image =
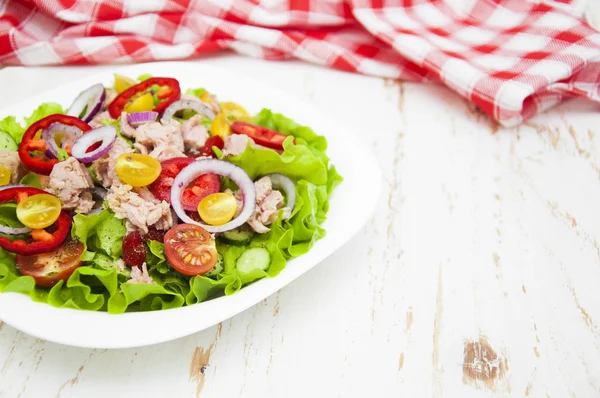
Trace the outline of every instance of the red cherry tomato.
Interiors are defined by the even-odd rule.
[[[30,256],[16,255],[16,262],[22,275],[32,276],[38,286],[45,287],[52,287],[61,280],[66,281],[81,264],[82,262],[80,258],[84,250],[84,245],[78,241],[73,240],[69,240],[56,251]]]
[[[131,267],[140,266],[145,262],[146,256],[146,250],[140,231],[134,231],[125,236],[122,245],[123,255],[123,259],[126,264]]]
[[[214,151],[212,150],[213,146],[217,147],[222,150],[224,147],[224,142],[222,137],[220,136],[210,136],[206,141],[203,148],[202,149],[199,156],[206,156],[215,157]]]
[[[174,179],[183,168],[196,160],[189,158],[174,158],[161,162],[162,171],[156,181],[148,187],[157,199],[166,201],[170,204],[171,187]],[[220,191],[220,181],[218,176],[212,173],[208,173],[199,177],[184,189],[182,196],[182,205],[185,210],[196,211],[199,203],[202,199],[210,194],[215,193]]]
[[[283,143],[287,136],[276,131],[264,127],[243,122],[237,121],[231,124],[231,129],[233,134],[243,134],[253,139],[256,144],[270,148],[279,150],[283,149]]]
[[[209,271],[214,267],[218,260],[218,253],[216,249],[215,241],[209,232],[199,226],[192,224],[179,224],[169,230],[165,236],[165,253],[168,261],[177,271],[186,276],[191,276],[203,274]]]

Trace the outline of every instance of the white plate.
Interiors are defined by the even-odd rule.
[[[220,99],[239,102],[253,114],[265,107],[284,114],[302,124],[310,126],[318,133],[326,136],[329,143],[328,155],[345,180],[331,196],[328,219],[323,225],[327,232],[326,237],[318,241],[308,253],[288,262],[286,269],[274,278],[261,280],[228,297],[222,297],[188,307],[159,311],[111,315],[107,313],[55,308],[47,304],[35,303],[27,296],[14,293],[0,294],[0,320],[26,333],[42,339],[73,346],[92,348],[121,348],[143,346],[173,340],[208,328],[241,312],[277,291],[316,265],[342,246],[364,225],[372,213],[380,193],[381,183],[380,172],[372,155],[367,153],[356,137],[342,123],[329,120],[313,107],[268,87],[268,83],[256,81],[220,68],[215,69],[203,64],[187,64],[180,61],[127,66],[113,71],[129,76],[137,76],[143,73],[149,73],[155,76],[171,76],[178,79],[183,90],[194,87],[204,87],[218,95]],[[28,114],[43,101],[55,101],[67,107],[81,90],[99,81],[107,85],[112,85],[113,73],[102,73],[52,90],[0,111],[0,116],[13,115],[20,117]]]

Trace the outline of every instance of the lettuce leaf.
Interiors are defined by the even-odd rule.
[[[34,173],[29,173],[22,177],[20,181],[20,183],[40,189],[42,189],[42,186],[38,175]]]
[[[73,219],[73,225],[71,233],[73,239],[77,239],[84,244],[86,249],[81,257],[85,261],[91,261],[94,256],[93,251],[101,250],[106,254],[116,259],[120,257],[122,253],[121,245],[126,232],[124,221],[117,219],[115,215],[107,209],[99,213],[87,215],[77,214]]]
[[[8,116],[1,120],[0,121],[0,130],[4,131],[10,134],[18,145],[21,141],[23,136],[27,128],[33,123],[51,114],[61,114],[65,113],[61,105],[54,103],[43,103],[28,117],[24,117],[25,125],[24,126],[17,122],[15,116]]]
[[[194,89],[187,89],[185,93],[187,95],[192,95],[197,97],[199,98],[207,91],[203,88],[196,88]]]

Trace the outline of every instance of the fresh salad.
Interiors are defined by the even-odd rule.
[[[57,103],[42,103],[22,124],[12,115],[0,120],[0,292],[19,292],[52,306],[115,313],[167,309],[191,305],[221,295],[230,295],[261,278],[278,276],[289,259],[305,254],[326,231],[320,226],[327,216],[329,195],[342,179],[326,155],[327,139],[282,115],[265,108],[253,117],[237,102],[220,102],[214,94],[200,87],[182,92],[177,78],[144,75],[134,79],[117,75],[111,88],[98,83],[82,91],[67,110]]]

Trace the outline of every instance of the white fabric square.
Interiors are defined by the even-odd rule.
[[[78,51],[85,55],[91,54],[105,48],[112,47],[116,46],[118,42],[114,37],[104,36],[99,36],[97,37],[92,37],[76,38],[74,41]]]
[[[514,35],[510,40],[502,45],[502,49],[509,50],[513,50],[522,52],[526,52],[539,51],[546,47],[548,43],[552,40],[550,37],[546,37],[540,36],[524,33],[520,33]]]
[[[190,29],[184,26],[179,26],[173,38],[174,43],[180,43],[189,42],[195,40],[199,38],[199,35]]]
[[[361,72],[361,73],[389,78],[399,78],[399,73],[397,68],[395,65],[391,65],[375,61],[368,59],[364,59],[357,65],[357,70]]]
[[[406,54],[409,59],[419,65],[421,65],[426,56],[435,48],[423,38],[411,35],[406,35],[402,34],[395,37],[393,46],[404,54]]]
[[[488,54],[480,56],[471,58],[470,61],[487,69],[496,71],[501,70],[508,70],[518,63],[519,63],[521,59],[517,57],[500,56],[493,54]]]
[[[476,83],[483,77],[487,75],[477,68],[464,61],[464,60],[454,58],[447,61],[442,68],[440,76],[443,81],[451,87],[466,95],[471,92]]]
[[[600,57],[600,49],[596,48],[591,48],[573,44],[561,51],[561,54],[570,54],[578,56],[583,59],[587,61],[593,58]]]
[[[163,10],[166,4],[166,0],[124,0],[123,4],[123,8],[126,14],[138,14],[148,12],[154,12],[158,11]]]
[[[371,9],[362,8],[354,11],[355,16],[364,26],[368,28],[370,32],[376,35],[380,33],[395,34],[393,26],[387,23],[383,23],[379,16],[374,13]]]
[[[422,25],[417,22],[414,18],[409,17],[404,9],[398,8],[383,8],[383,14],[385,18],[386,18],[396,27],[404,29],[417,29],[422,28]]]
[[[555,12],[551,12],[545,14],[538,20],[532,26],[538,27],[542,27],[559,30],[567,30],[580,23],[576,19],[570,16],[561,13]]]
[[[140,35],[148,36],[152,36],[155,32],[156,25],[158,17],[156,14],[145,14],[116,20],[114,27],[115,33],[134,33]]]
[[[494,12],[490,16],[486,21],[486,25],[501,28],[512,28],[522,23],[524,18],[524,14],[516,13],[505,8],[499,5]]]
[[[177,58],[182,58],[190,56],[194,51],[194,46],[189,43],[183,43],[175,45],[166,45],[153,43],[148,46],[148,48],[156,60],[170,59]]]
[[[504,108],[502,112],[511,111],[521,111],[524,99],[533,93],[533,88],[529,85],[525,83],[512,80],[508,80],[501,84],[501,85],[496,93],[495,100],[495,105]]]
[[[249,15],[249,19],[255,23],[259,23],[266,26],[280,26],[288,24],[290,20],[291,13],[271,13],[266,11],[262,8],[258,7],[253,7]]]
[[[241,39],[247,42],[253,42],[253,43],[268,47],[274,47],[277,42],[281,36],[281,34],[279,31],[266,29],[245,25],[238,26],[235,31],[235,36],[237,39]]]
[[[488,30],[477,27],[471,26],[467,26],[467,27],[460,29],[452,35],[452,37],[473,45],[479,45],[489,43],[497,34]]]
[[[15,51],[16,55],[23,65],[40,65],[61,63],[63,60],[54,50],[51,45],[45,42],[41,42]]]
[[[414,14],[424,22],[427,26],[432,27],[440,27],[446,25],[450,23],[450,19],[448,17],[441,13],[439,9],[433,5],[429,3],[424,3],[416,6],[413,9]]]
[[[436,46],[441,49],[447,51],[456,52],[467,51],[470,47],[453,40],[446,37],[440,36],[433,34],[427,34],[423,36]]]
[[[527,74],[544,76],[552,81],[556,81],[564,79],[570,76],[572,72],[570,66],[562,62],[555,60],[541,60],[536,62],[532,67],[526,70]]]

